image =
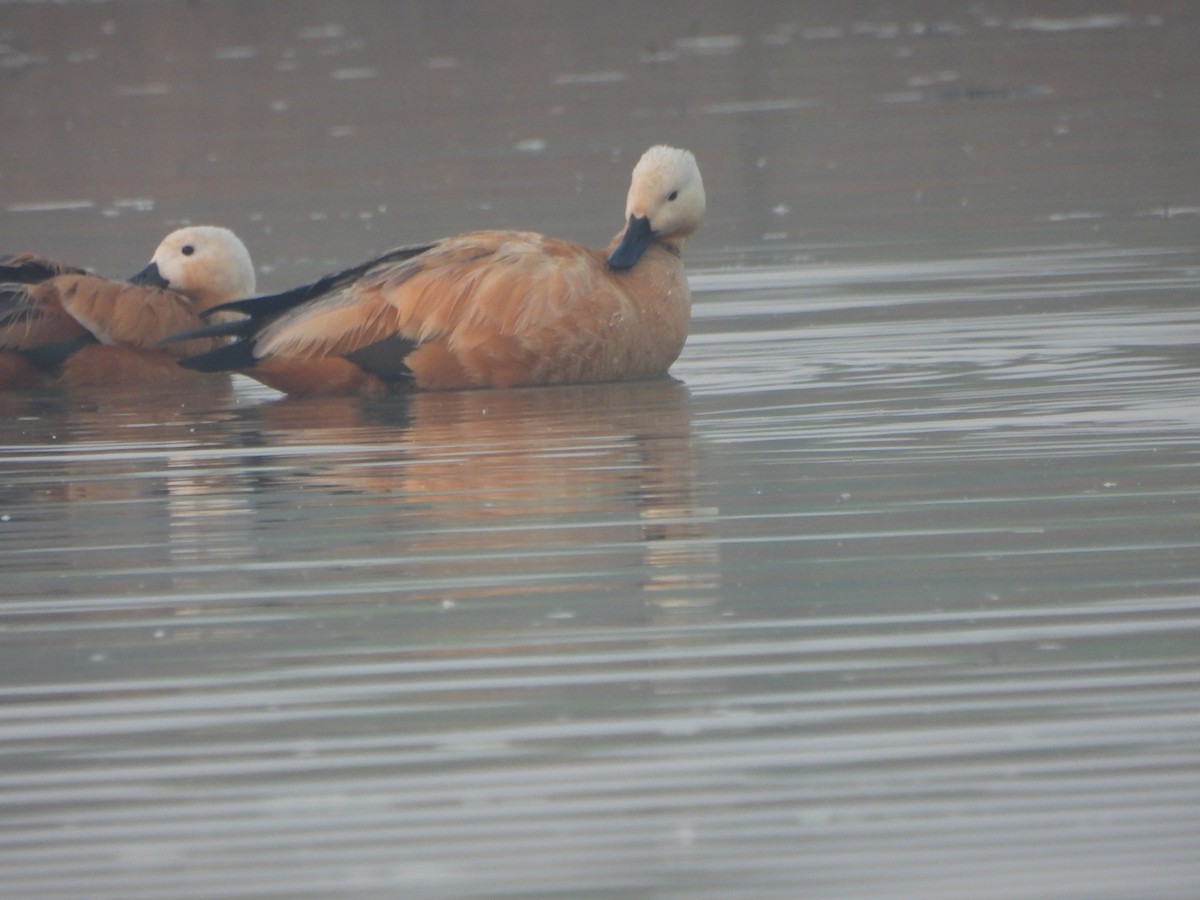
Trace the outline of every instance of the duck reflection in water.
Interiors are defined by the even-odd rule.
[[[289,484],[306,503],[319,497],[339,505],[338,531],[328,536],[343,558],[389,560],[379,571],[394,571],[395,586],[409,599],[459,600],[501,594],[612,592],[628,595],[631,583],[638,585],[640,604],[668,617],[699,611],[711,616],[718,590],[715,515],[696,496],[697,451],[687,387],[672,378],[644,381],[511,390],[411,394],[404,398],[350,402],[336,397],[289,398],[244,410],[246,442],[270,451],[283,465],[265,465],[258,455],[228,477],[253,481],[255,489],[239,491],[252,509],[256,495],[277,496]]]

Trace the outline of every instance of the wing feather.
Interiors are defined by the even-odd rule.
[[[60,275],[68,274],[87,275],[87,270],[29,252],[24,252],[0,257],[0,282],[10,283],[35,284]]]
[[[0,348],[15,350],[32,350],[43,346],[61,344],[83,337],[88,333],[86,328],[68,314],[58,301],[57,293],[50,285],[0,284]]]
[[[63,309],[103,343],[117,344],[146,349],[154,348],[168,336],[203,325],[202,321],[188,300],[173,292],[145,286],[107,280],[93,276],[64,276],[55,280]],[[195,346],[182,348],[178,352],[196,351]]]
[[[469,345],[520,334],[527,322],[565,321],[574,301],[597,289],[596,276],[603,272],[602,253],[532,233],[479,232],[439,241],[421,254],[376,267],[352,283],[340,285],[330,294],[313,299],[275,319],[257,334],[255,354],[258,358],[316,358],[326,355],[346,355],[394,335],[417,345],[444,338],[453,346]]]

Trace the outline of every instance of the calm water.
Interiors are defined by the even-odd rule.
[[[7,148],[0,172],[0,250],[34,248],[120,275],[139,269],[163,232],[185,220],[230,224],[247,239],[265,289],[282,288],[393,245],[480,226],[533,227],[600,245],[618,228],[629,167],[646,144],[666,140],[695,149],[709,186],[711,215],[687,253],[696,300],[693,333],[671,379],[631,384],[417,396],[388,402],[285,399],[242,378],[198,392],[0,394],[0,895],[15,897],[369,896],[1191,898],[1200,885],[1200,242],[1200,9],[1186,2],[1013,4],[665,3],[646,21],[639,5],[473,5],[152,3],[0,4],[0,79]]]

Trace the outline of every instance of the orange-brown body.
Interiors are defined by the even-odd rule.
[[[677,358],[687,337],[691,300],[679,250],[703,215],[703,188],[691,153],[654,147],[635,171],[627,209],[630,222],[604,251],[530,232],[490,231],[468,233],[419,247],[401,248],[347,271],[282,294],[224,305],[227,311],[247,314],[241,322],[200,332],[241,335],[241,343],[183,363],[206,370],[236,369],[287,393],[380,393],[397,389],[446,390],[622,380],[662,375]]]
[[[212,349],[221,344],[220,338],[200,338],[162,349],[158,346],[171,334],[202,325],[201,314],[205,309],[253,291],[253,272],[245,273],[250,260],[235,237],[238,275],[231,283],[226,277],[228,231],[203,228],[182,229],[168,237],[157,250],[153,284],[109,280],[26,252],[0,262],[0,388],[21,388],[52,380],[70,386],[146,383],[197,377],[176,365],[179,357]],[[173,273],[181,289],[155,286],[172,283],[160,275],[160,269]],[[207,240],[215,243],[221,252],[206,258]],[[189,247],[191,252],[172,258],[176,248]]]
[[[361,279],[344,295],[285,315],[259,333],[256,350],[261,357],[249,374],[287,393],[385,393],[387,383],[341,356],[397,334],[415,347],[402,358],[414,388],[432,390],[617,380],[662,374],[677,357],[686,338],[690,311],[690,295],[679,254],[661,245],[646,251],[635,273],[607,270],[604,252],[530,233],[480,232],[444,240],[413,259],[384,268]]]

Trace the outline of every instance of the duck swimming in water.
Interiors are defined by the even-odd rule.
[[[621,380],[663,375],[678,356],[687,337],[691,300],[680,254],[685,241],[697,230],[705,210],[704,186],[694,156],[686,150],[657,145],[647,150],[633,170],[622,229],[604,251],[526,231],[479,231],[394,250],[359,265],[283,293],[222,304],[209,312],[240,313],[244,318],[182,333],[177,340],[236,335],[237,342],[182,360],[183,366],[202,371],[239,371],[283,392],[299,394],[342,393],[381,394],[396,390],[440,390]]]
[[[241,240],[229,229],[207,226],[193,226],[174,231],[159,244],[150,263],[128,281],[109,280],[89,273],[85,270],[28,252],[0,259],[0,388],[17,388],[53,381],[69,386],[131,383],[184,374],[176,364],[178,357],[211,350],[223,342],[218,338],[202,338],[161,350],[158,345],[168,336],[188,328],[203,327],[202,313],[228,301],[254,294],[255,274],[248,251]]]

